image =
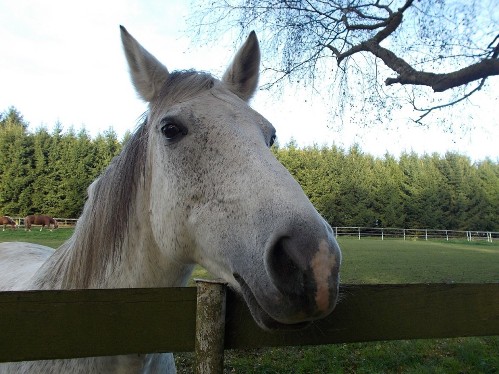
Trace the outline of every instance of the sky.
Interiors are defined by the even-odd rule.
[[[119,25],[124,25],[135,38],[170,70],[191,68],[210,72],[220,78],[235,52],[233,42],[222,40],[215,45],[201,45],[187,29],[191,6],[189,1],[91,0],[80,2],[60,0],[35,1],[21,0],[0,0],[0,113],[12,106],[19,110],[33,131],[42,126],[51,129],[58,121],[65,130],[84,128],[93,136],[112,128],[120,137],[127,131],[133,131],[140,117],[148,108],[137,96],[131,84],[120,40]],[[290,88],[278,95],[264,91],[258,92],[251,105],[272,123],[277,131],[279,143],[284,145],[293,138],[300,146],[317,145],[335,145],[347,149],[357,143],[364,152],[380,157],[387,153],[398,157],[402,152],[433,153],[458,152],[478,161],[487,158],[499,162],[499,118],[497,111],[499,88],[491,89],[486,96],[480,93],[465,109],[471,113],[470,131],[449,132],[438,126],[427,128],[412,125],[401,117],[401,122],[369,127],[360,126],[346,119],[342,125],[331,122],[327,98]],[[499,86],[499,77],[494,77],[492,82]]]

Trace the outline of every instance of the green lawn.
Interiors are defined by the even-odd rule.
[[[333,345],[312,347],[267,348],[248,351],[227,351],[225,359],[225,373],[415,373],[499,373],[499,337],[468,338],[400,341]],[[340,237],[339,242],[343,252],[343,262],[341,276],[343,283],[382,283],[499,282],[499,243],[452,241],[397,240],[363,239]],[[180,372],[191,373],[192,354],[177,355]],[[203,276],[203,270],[199,268],[197,276]]]
[[[499,337],[468,338],[345,344],[311,347],[269,348],[246,351],[226,351],[225,372],[230,373],[491,373],[499,373]],[[360,239],[340,237],[339,242],[343,252],[342,283],[404,283],[437,282],[499,282],[499,243],[442,241]],[[25,232],[21,230],[0,232],[0,241],[27,241],[57,247],[73,233],[71,229],[60,229],[52,232],[46,231]],[[193,355],[189,353],[176,355],[179,373],[192,373]],[[194,277],[210,277],[203,269],[198,267],[195,271]]]
[[[499,282],[499,242],[489,243],[482,241],[477,242],[434,240],[430,241],[418,240],[402,240],[356,239],[339,237],[339,243],[343,253],[343,261],[341,274],[342,282],[347,283],[410,283],[495,282]]]
[[[31,231],[25,231],[22,227],[16,230],[12,230],[8,228],[4,231],[0,231],[0,242],[17,241],[35,243],[55,248],[59,247],[62,243],[70,237],[75,230],[72,228],[61,228],[51,231],[45,229],[41,232],[38,226],[34,226]]]
[[[434,240],[430,241],[418,240],[400,240],[360,239],[340,237],[339,242],[343,255],[341,274],[342,283],[369,284],[392,283],[432,283],[471,282],[475,283],[486,282],[499,282],[499,242],[490,243],[483,241],[474,242]],[[202,268],[195,268],[195,277],[210,277]]]

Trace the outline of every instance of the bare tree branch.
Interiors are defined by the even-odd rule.
[[[454,105],[464,100],[469,98],[472,94],[481,90],[484,84],[486,79],[484,78],[477,87],[461,97],[453,101],[440,105],[434,106],[430,108],[424,108],[426,109],[418,108],[415,104],[413,100],[411,103],[416,111],[424,112],[418,119],[413,122],[417,123],[421,123],[423,119],[433,111]]]
[[[389,112],[387,98],[391,101],[391,108],[399,108],[395,100],[405,101],[408,93],[403,86],[429,87],[435,92],[446,92],[445,95],[430,96],[427,90],[420,89],[418,100],[435,103],[434,107],[419,110],[414,102],[414,109],[424,112],[418,122],[436,110],[446,108],[465,100],[482,88],[486,78],[499,75],[499,35],[497,31],[497,22],[491,12],[494,8],[494,0],[471,2],[464,0],[441,0],[434,2],[406,0],[234,0],[222,4],[208,0],[205,15],[221,12],[225,15],[230,14],[238,28],[245,31],[256,28],[262,36],[262,45],[273,58],[273,65],[266,69],[275,73],[273,82],[264,84],[267,89],[287,79],[313,85],[316,78],[327,74],[343,93],[347,84],[365,85],[360,91],[367,105],[377,105]],[[476,88],[468,92],[454,89],[478,81]],[[353,94],[332,94],[337,100],[350,100]],[[327,60],[332,56],[338,68],[332,69]],[[346,103],[339,103],[338,108],[346,107]],[[211,25],[220,25],[219,20]]]
[[[496,47],[492,59],[484,59],[479,62],[453,72],[439,74],[430,72],[418,71],[404,60],[391,51],[381,46],[380,43],[394,32],[402,24],[403,16],[403,12],[409,8],[412,4],[413,0],[408,0],[404,6],[394,13],[385,21],[377,24],[369,25],[349,25],[345,17],[344,22],[347,29],[352,30],[368,29],[372,30],[383,27],[378,33],[368,40],[361,43],[349,49],[348,51],[341,53],[331,45],[324,45],[328,48],[336,55],[338,65],[347,57],[360,52],[369,52],[382,60],[387,67],[399,74],[394,78],[388,78],[384,81],[386,85],[401,84],[422,85],[431,87],[436,92],[442,92],[451,88],[461,86],[480,79],[484,79],[490,76],[499,75],[499,60],[496,58],[499,51],[499,43]]]
[[[499,41],[498,43],[494,48],[492,52],[492,58],[498,58],[499,54]],[[499,34],[497,35],[496,35],[493,41],[489,44],[487,48],[492,48],[492,46],[499,38]]]
[[[446,90],[467,84],[480,79],[484,80],[490,76],[499,75],[499,60],[495,59],[487,59],[453,72],[443,74],[439,74],[417,71],[411,68],[411,70],[397,70],[394,64],[391,63],[390,58],[383,58],[381,57],[387,66],[388,66],[399,73],[396,78],[387,78],[384,84],[389,85],[397,83],[404,84],[423,85],[431,87],[436,92],[442,92]]]

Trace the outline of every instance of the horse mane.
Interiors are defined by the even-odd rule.
[[[160,96],[152,103],[148,114],[128,141],[119,155],[115,157],[101,175],[89,187],[87,192],[88,197],[72,237],[58,249],[62,255],[57,257],[53,271],[61,278],[63,288],[86,288],[92,286],[92,280],[101,278],[106,270],[105,264],[116,264],[121,255],[120,248],[127,234],[128,222],[133,219],[130,215],[135,208],[134,201],[139,186],[145,182],[145,170],[147,155],[147,145],[149,128],[148,124],[156,109],[162,107],[194,97],[214,86],[215,80],[211,75],[190,70],[184,71],[172,72],[162,88]]]

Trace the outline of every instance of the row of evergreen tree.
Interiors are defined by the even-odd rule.
[[[0,215],[19,216],[23,217],[29,214],[48,214],[56,217],[75,218],[80,215],[86,196],[86,190],[89,185],[121,150],[122,144],[113,130],[106,131],[94,139],[83,129],[76,133],[73,129],[63,132],[61,124],[57,124],[50,133],[42,126],[33,133],[28,131],[28,125],[23,119],[22,115],[14,108],[10,108],[1,115],[0,120]]]
[[[293,141],[283,147],[275,146],[273,150],[276,156],[299,182],[318,210],[334,226],[371,226],[468,230],[484,230],[499,231],[499,163],[489,160],[473,163],[467,157],[454,153],[447,153],[444,157],[437,154],[420,156],[414,153],[405,153],[396,158],[388,154],[381,158],[365,154],[356,146],[346,150],[333,146],[299,148]],[[50,133],[43,126],[33,133],[28,131],[27,125],[18,111],[13,107],[0,115],[0,215],[24,216],[28,214],[46,213],[57,217],[76,218],[80,215],[86,196],[86,190],[89,185],[119,152],[128,136],[119,142],[114,131],[110,130],[92,139],[85,130],[64,132],[59,124]]]
[[[355,146],[346,151],[337,147],[310,147],[302,149],[291,143],[281,149],[276,149],[277,157],[295,177],[318,210],[333,226],[376,226],[406,228],[423,228],[461,230],[482,230],[499,231],[499,164],[489,159],[473,164],[468,157],[455,153],[447,153],[443,157],[437,154],[419,156],[415,153],[403,153],[398,159],[387,153],[383,158],[378,158],[362,153],[359,147]]]

